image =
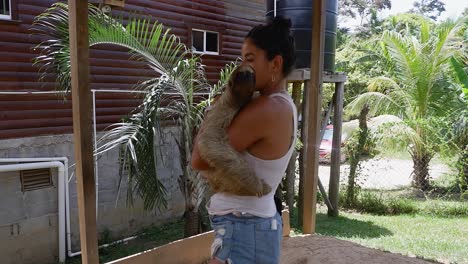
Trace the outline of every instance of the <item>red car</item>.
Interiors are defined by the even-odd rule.
[[[333,134],[333,125],[330,125],[326,126],[324,135],[320,145],[319,154],[319,162],[322,163],[330,163],[331,159],[332,146]],[[346,159],[346,157],[342,150],[340,160],[342,164]],[[344,138],[342,135],[342,140],[341,147],[345,146],[344,145]]]

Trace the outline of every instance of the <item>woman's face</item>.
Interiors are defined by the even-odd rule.
[[[246,38],[244,42],[242,48],[242,54],[243,64],[247,64],[254,68],[256,76],[256,90],[261,91],[268,88],[272,85],[272,77],[275,73],[275,69],[274,60],[270,61],[267,58],[266,53],[264,50],[257,47],[250,38]],[[276,76],[275,75],[276,79],[280,76]]]

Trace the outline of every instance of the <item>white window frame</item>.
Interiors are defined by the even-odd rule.
[[[1,14],[0,15],[0,20],[12,20],[12,13],[11,0],[7,0],[9,4],[10,13],[9,15]],[[0,1],[4,1],[2,0],[0,0]]]
[[[192,33],[191,40],[192,41],[191,45],[193,48],[193,31],[201,32],[205,33],[203,35],[203,51],[196,51],[192,49],[193,52],[197,54],[202,54],[215,55],[219,55],[219,51],[220,47],[219,42],[219,32],[212,31],[206,30],[196,29],[192,29]],[[215,33],[217,36],[217,52],[207,51],[206,50],[206,34],[207,32],[211,33]]]

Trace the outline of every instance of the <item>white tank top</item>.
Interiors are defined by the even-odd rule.
[[[297,136],[297,113],[295,104],[289,95],[284,93],[276,93],[268,96],[272,97],[281,97],[288,101],[293,111],[293,116],[294,130],[292,143],[286,154],[281,158],[273,160],[264,160],[256,157],[246,151],[242,153],[243,157],[254,170],[257,176],[262,179],[271,186],[272,191],[266,195],[261,197],[251,196],[239,196],[226,193],[217,193],[213,195],[207,208],[210,215],[223,215],[235,212],[241,212],[250,214],[261,217],[273,217],[276,213],[276,208],[274,200],[274,195],[277,188],[285,174],[288,164],[296,144]]]

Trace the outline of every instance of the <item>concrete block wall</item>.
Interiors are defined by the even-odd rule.
[[[57,194],[57,174],[56,169],[52,171],[54,187],[24,192],[21,191],[20,177],[18,172],[0,173],[0,245],[1,263],[37,263],[38,259],[43,263],[55,263],[58,256],[58,243]]]
[[[56,263],[58,256],[58,229],[57,170],[53,169],[53,187],[22,193],[19,172],[0,173],[0,255],[4,264],[15,263]],[[98,159],[98,216],[97,223],[99,232],[110,232],[111,237],[115,239],[125,238],[148,226],[161,224],[182,216],[185,206],[183,196],[178,185],[177,178],[182,172],[179,163],[179,155],[176,143],[170,135],[177,132],[176,127],[167,127],[162,130],[165,135],[163,142],[156,142],[157,170],[158,176],[168,191],[168,208],[161,213],[154,211],[149,212],[144,210],[140,199],[135,199],[133,208],[126,205],[126,189],[125,178],[120,193],[118,192],[119,176],[118,151],[114,150],[104,154]],[[18,139],[0,140],[0,158],[69,157],[69,165],[74,164],[73,135],[53,135]],[[73,252],[80,251],[77,196],[76,187],[76,176],[69,181],[70,211],[70,221]],[[69,178],[74,172],[74,168],[69,168]]]

